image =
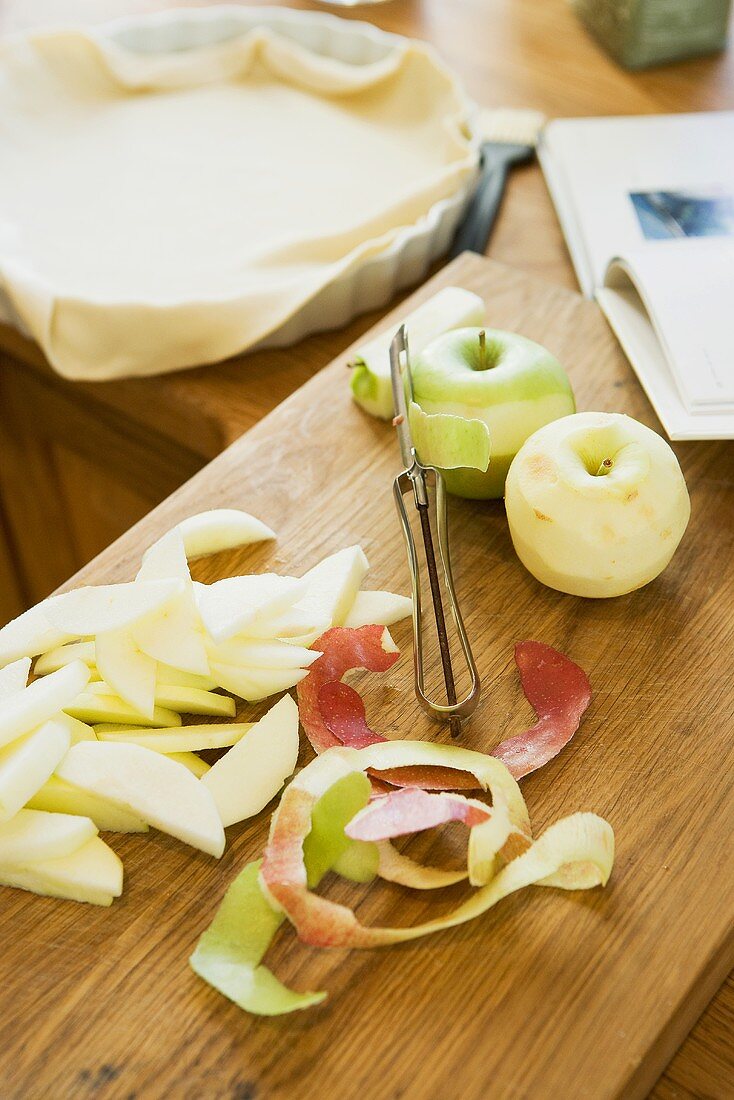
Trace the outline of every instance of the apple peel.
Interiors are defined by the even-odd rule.
[[[374,744],[389,743],[385,737],[370,728],[366,719],[364,704],[358,692],[341,681],[346,672],[354,668],[363,668],[369,671],[386,671],[398,658],[392,642],[386,643],[384,630],[377,625],[358,628],[331,628],[316,643],[322,654],[297,689],[302,723],[310,742],[317,753],[339,744],[358,749]],[[538,720],[528,731],[504,740],[491,753],[503,762],[515,778],[519,779],[542,767],[561,751],[574,735],[591,698],[590,684],[583,670],[562,653],[543,643],[530,640],[519,643],[514,649],[524,694],[535,711]],[[380,772],[378,779],[398,787],[410,786],[436,790],[476,789],[471,772],[431,769],[427,772],[405,767],[398,771]]]
[[[516,779],[520,779],[543,766],[559,753],[571,739],[579,727],[580,721],[591,700],[591,689],[588,678],[582,669],[563,654],[547,645],[536,641],[525,641],[515,646],[515,656],[524,693],[536,713],[538,722],[528,731],[505,740],[493,750],[492,755],[503,761]]]
[[[478,800],[467,799],[462,796],[448,793],[429,793],[420,788],[403,788],[370,802],[346,827],[346,835],[356,840],[377,842],[415,833],[454,821],[459,821],[471,828],[484,822],[491,816],[491,810]]]
[[[410,427],[416,452],[421,462],[425,465],[450,470],[468,468],[486,472],[489,467],[491,455],[491,440],[489,428],[484,421],[447,413],[427,413],[413,400],[409,408]]]
[[[356,690],[341,682],[329,682],[319,689],[319,703],[325,727],[337,738],[337,743],[356,749],[362,749],[374,744],[388,743],[388,739],[372,730],[367,724],[363,700]],[[436,790],[477,789],[478,785],[476,778],[469,771],[463,772],[456,769],[433,767],[427,769],[416,767],[403,767],[373,775],[375,791],[379,793],[383,792],[385,783],[395,786]]]
[[[270,904],[260,885],[261,860],[247,865],[230,886],[212,923],[202,935],[190,960],[191,967],[198,975],[240,1007],[254,1014],[272,1016],[310,1007],[323,1001],[326,993],[298,993],[286,988],[261,962],[284,918],[282,913]],[[311,831],[304,844],[304,865],[307,881],[315,887],[323,876],[354,844],[344,833],[344,826],[368,800],[370,787],[365,776],[355,772],[330,785],[323,798],[315,803],[311,817]]]
[[[578,889],[607,883],[614,860],[614,837],[610,824],[591,813],[576,813],[553,824],[522,853],[505,865],[489,883],[476,890],[467,900],[445,916],[408,928],[364,927],[351,909],[311,893],[304,857],[304,842],[310,830],[312,808],[334,782],[356,770],[364,771],[374,763],[375,751],[402,749],[404,757],[431,755],[425,751],[439,748],[462,757],[460,767],[478,754],[450,746],[435,746],[422,742],[373,746],[365,750],[333,749],[314,760],[288,787],[273,818],[269,840],[260,869],[260,881],[267,898],[287,915],[302,941],[316,946],[369,948],[407,941],[467,922],[484,913],[507,895],[532,884]],[[488,768],[500,767],[513,782],[504,765],[490,757],[484,757]]]
[[[464,869],[454,871],[420,864],[396,849],[389,841],[381,841],[376,844],[379,856],[377,875],[385,880],[414,889],[424,890],[445,888],[467,879],[469,873]]]
[[[346,672],[358,668],[373,672],[386,672],[398,659],[399,653],[387,629],[380,626],[372,625],[356,629],[335,627],[328,630],[317,640],[316,646],[323,655],[311,666],[306,678],[298,685],[297,696],[301,723],[312,746],[318,754],[342,743],[326,725],[320,704],[319,696],[323,685],[341,681]]]

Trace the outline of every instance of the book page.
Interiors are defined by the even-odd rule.
[[[677,243],[664,252],[643,250],[633,253],[610,265],[605,281],[608,287],[624,287],[628,278],[632,281],[645,306],[683,403],[689,412],[702,411],[734,412],[734,242],[695,241],[688,239]]]
[[[700,406],[691,411],[685,406],[668,361],[652,323],[649,313],[631,279],[622,277],[622,264],[615,262],[615,277],[612,285],[599,288],[596,293],[597,301],[606,316],[665,430],[671,440],[734,439],[734,413],[715,411]]]
[[[550,122],[542,135],[541,158],[584,292],[591,296],[603,282],[606,269],[612,257],[632,254],[660,254],[667,262],[671,244],[688,239],[724,240],[734,237],[734,112],[619,118],[563,119]]]

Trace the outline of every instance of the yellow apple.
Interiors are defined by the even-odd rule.
[[[689,494],[677,459],[667,442],[649,428],[626,415],[588,412],[557,419],[534,433],[521,448],[510,467],[506,489],[506,511],[514,546],[523,564],[541,582],[560,591],[586,597],[615,597],[636,589],[656,578],[668,565],[686,529],[690,513]]]

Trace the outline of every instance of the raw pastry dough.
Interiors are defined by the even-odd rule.
[[[352,65],[319,55],[270,30],[259,28],[220,45],[164,54],[133,53],[91,33],[59,32],[5,40],[0,51],[0,281],[13,306],[54,367],[66,377],[96,379],[157,373],[221,359],[247,348],[276,329],[327,283],[390,245],[403,227],[413,225],[438,201],[453,196],[475,171],[477,155],[465,129],[466,106],[456,82],[428,49],[411,43],[375,63]]]

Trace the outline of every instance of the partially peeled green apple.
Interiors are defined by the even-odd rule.
[[[509,464],[526,439],[542,425],[575,411],[574,395],[563,367],[545,348],[517,334],[492,329],[466,328],[444,333],[412,359],[413,396],[418,409],[412,408],[411,425],[417,452],[422,462],[442,468],[448,492],[475,499],[502,498]],[[446,446],[450,446],[452,463],[445,462]],[[434,426],[434,440],[428,434]],[[491,449],[488,467],[487,448]]]
[[[442,289],[406,317],[404,322],[409,332],[411,354],[415,355],[441,334],[450,330],[483,323],[486,307],[479,296],[463,288],[450,286]],[[351,387],[354,400],[367,412],[379,418],[389,420],[394,412],[389,353],[396,326],[380,333],[369,343],[357,349],[354,356]]]
[[[589,597],[613,597],[635,590],[657,577],[668,565],[685,531],[691,511],[684,477],[672,448],[657,433],[626,415],[586,412],[559,419],[541,428],[524,444],[511,465],[506,488],[506,511],[514,546],[523,564],[539,581],[562,592]]]

